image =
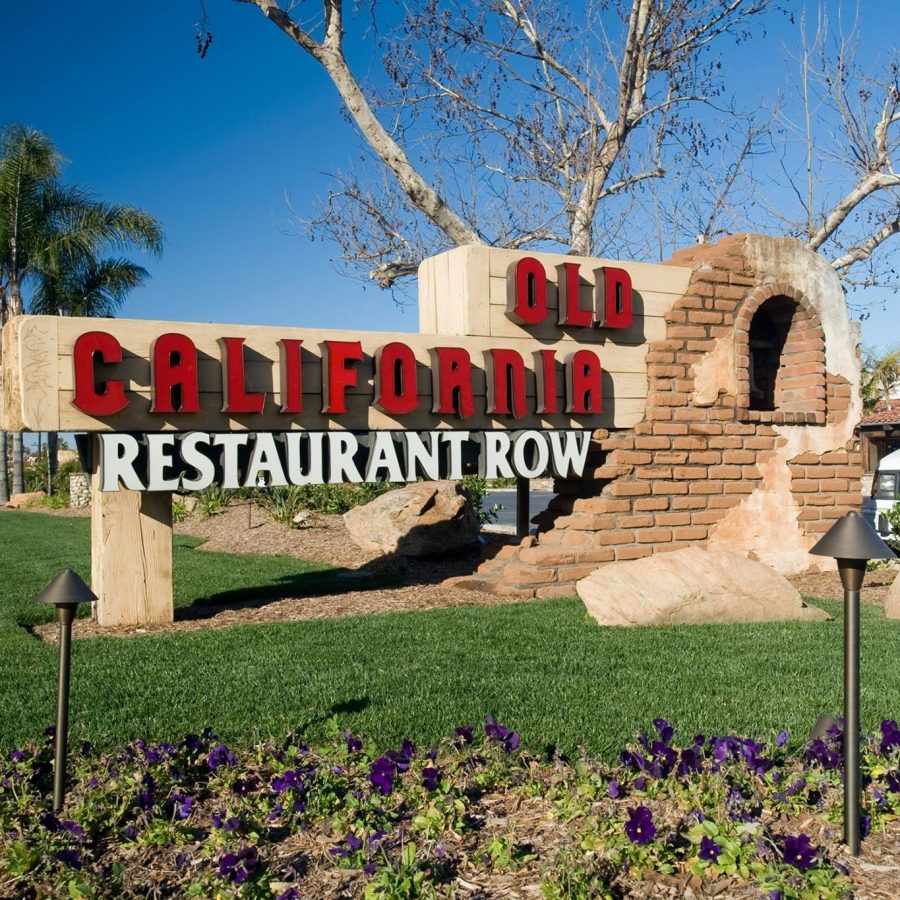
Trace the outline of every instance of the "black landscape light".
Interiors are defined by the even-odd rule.
[[[860,593],[868,560],[894,558],[896,554],[881,539],[870,525],[857,512],[853,511],[837,521],[810,551],[811,554],[836,558],[844,593],[844,840],[853,856],[859,856],[861,784],[859,766],[860,739],[859,686],[859,615]],[[821,719],[817,723],[817,730],[825,724]]]
[[[59,661],[53,797],[53,812],[58,812],[62,808],[65,791],[70,673],[72,623],[79,603],[94,602],[97,598],[80,577],[70,569],[61,572],[36,598],[36,602],[53,604],[56,608],[57,619],[59,626]]]

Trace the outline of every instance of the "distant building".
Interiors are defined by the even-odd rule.
[[[862,417],[858,427],[860,436],[864,475],[871,477],[877,469],[879,460],[895,450],[900,450],[900,399],[889,399],[878,402],[874,411]],[[867,493],[863,484],[863,494]]]

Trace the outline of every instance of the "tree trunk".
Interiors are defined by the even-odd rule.
[[[7,450],[8,446],[7,435],[5,431],[0,430],[0,503],[8,502],[9,498],[9,484]]]
[[[13,472],[12,487],[13,494],[24,493],[24,453],[23,436],[21,432],[13,432],[12,441],[13,458],[12,463]]]
[[[55,487],[54,483],[58,468],[58,433],[54,432],[47,432],[47,452],[48,474],[48,495],[52,495],[55,491]]]

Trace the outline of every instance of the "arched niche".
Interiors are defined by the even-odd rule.
[[[825,354],[824,331],[817,313],[802,292],[787,284],[777,283],[758,288],[745,299],[736,316],[736,355],[738,394],[737,399],[738,416],[742,421],[781,424],[824,424],[826,415]]]

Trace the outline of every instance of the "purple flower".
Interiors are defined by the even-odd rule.
[[[184,797],[176,808],[176,815],[181,819],[185,819],[189,817],[191,813],[194,801],[192,797]]]
[[[393,789],[394,779],[394,765],[390,759],[385,756],[382,756],[375,760],[371,767],[370,778],[371,783],[382,795],[386,796],[390,794]]]
[[[885,754],[895,747],[900,747],[900,728],[895,720],[883,720],[880,727],[882,735],[880,746],[881,753]]]
[[[814,864],[817,850],[811,845],[810,837],[804,833],[798,836],[785,836],[783,846],[783,862],[796,868],[801,871],[808,871]]]
[[[240,819],[235,816],[226,817],[227,813],[223,811],[221,812],[214,812],[211,818],[211,823],[213,828],[220,829],[228,833],[234,832],[240,830]]]
[[[60,822],[58,818],[52,814],[44,812],[39,817],[39,824],[45,829],[50,832],[57,832],[60,828]]]
[[[277,900],[301,900],[301,895],[296,888],[290,887],[277,896]]]
[[[625,832],[631,842],[644,845],[650,843],[656,835],[656,829],[654,825],[651,811],[646,805],[628,809],[629,818],[624,827]]]
[[[613,799],[617,799],[620,795],[620,783],[616,780],[611,780],[609,784],[609,797]]]
[[[455,743],[460,747],[464,745],[471,744],[473,741],[473,726],[469,725],[455,727]]]
[[[346,739],[347,752],[352,753],[357,753],[361,751],[363,747],[362,741],[351,733],[348,733]]]
[[[22,762],[25,758],[25,753],[21,750],[17,749],[10,752],[10,760],[13,762]]]
[[[652,723],[656,729],[661,741],[665,744],[669,744],[674,734],[674,729],[665,719],[659,718],[655,718]]]
[[[646,789],[647,785],[647,778],[641,776],[633,780],[633,786],[635,790],[642,791]]]
[[[377,870],[377,868],[375,864],[371,862],[367,862],[363,867],[363,871],[365,875],[371,876],[375,874]]]
[[[71,820],[61,820],[59,824],[60,829],[68,832],[80,841],[85,840],[87,836],[83,828],[77,823]]]
[[[900,773],[894,772],[888,772],[885,777],[888,788],[889,791],[893,793],[900,793]]]
[[[436,767],[430,766],[422,769],[422,778],[425,789],[432,792],[438,788],[440,780],[440,772]]]
[[[228,748],[225,744],[219,743],[210,751],[207,757],[207,766],[211,771],[215,771],[223,766],[233,766],[237,764],[238,760],[237,755]]]
[[[348,833],[345,838],[345,842],[351,850],[358,851],[362,849],[363,845],[363,841],[355,835],[351,833]]]
[[[253,792],[259,785],[259,779],[255,776],[248,776],[250,777],[236,779],[231,788],[233,793],[240,796],[246,796]]]
[[[780,748],[784,747],[787,743],[789,735],[788,730],[781,730],[777,736],[776,743],[777,747]]]
[[[303,787],[300,774],[297,770],[287,770],[280,775],[272,779],[271,788],[275,794],[282,794],[289,790],[298,789]]]
[[[243,884],[258,866],[258,854],[255,847],[243,845],[236,854],[234,853],[225,853],[219,860],[217,873],[218,877],[236,884]]]
[[[71,868],[77,870],[81,870],[82,866],[81,852],[73,849],[63,849],[56,851],[52,854],[54,858]]]
[[[703,836],[698,855],[700,859],[715,863],[721,852],[721,848],[717,843],[707,836]]]
[[[489,740],[496,741],[505,741],[509,734],[509,730],[503,726],[498,724],[496,718],[492,715],[485,716],[484,731],[485,735]]]
[[[175,864],[177,868],[184,868],[190,865],[192,858],[191,854],[187,852],[180,852],[175,859]]]

